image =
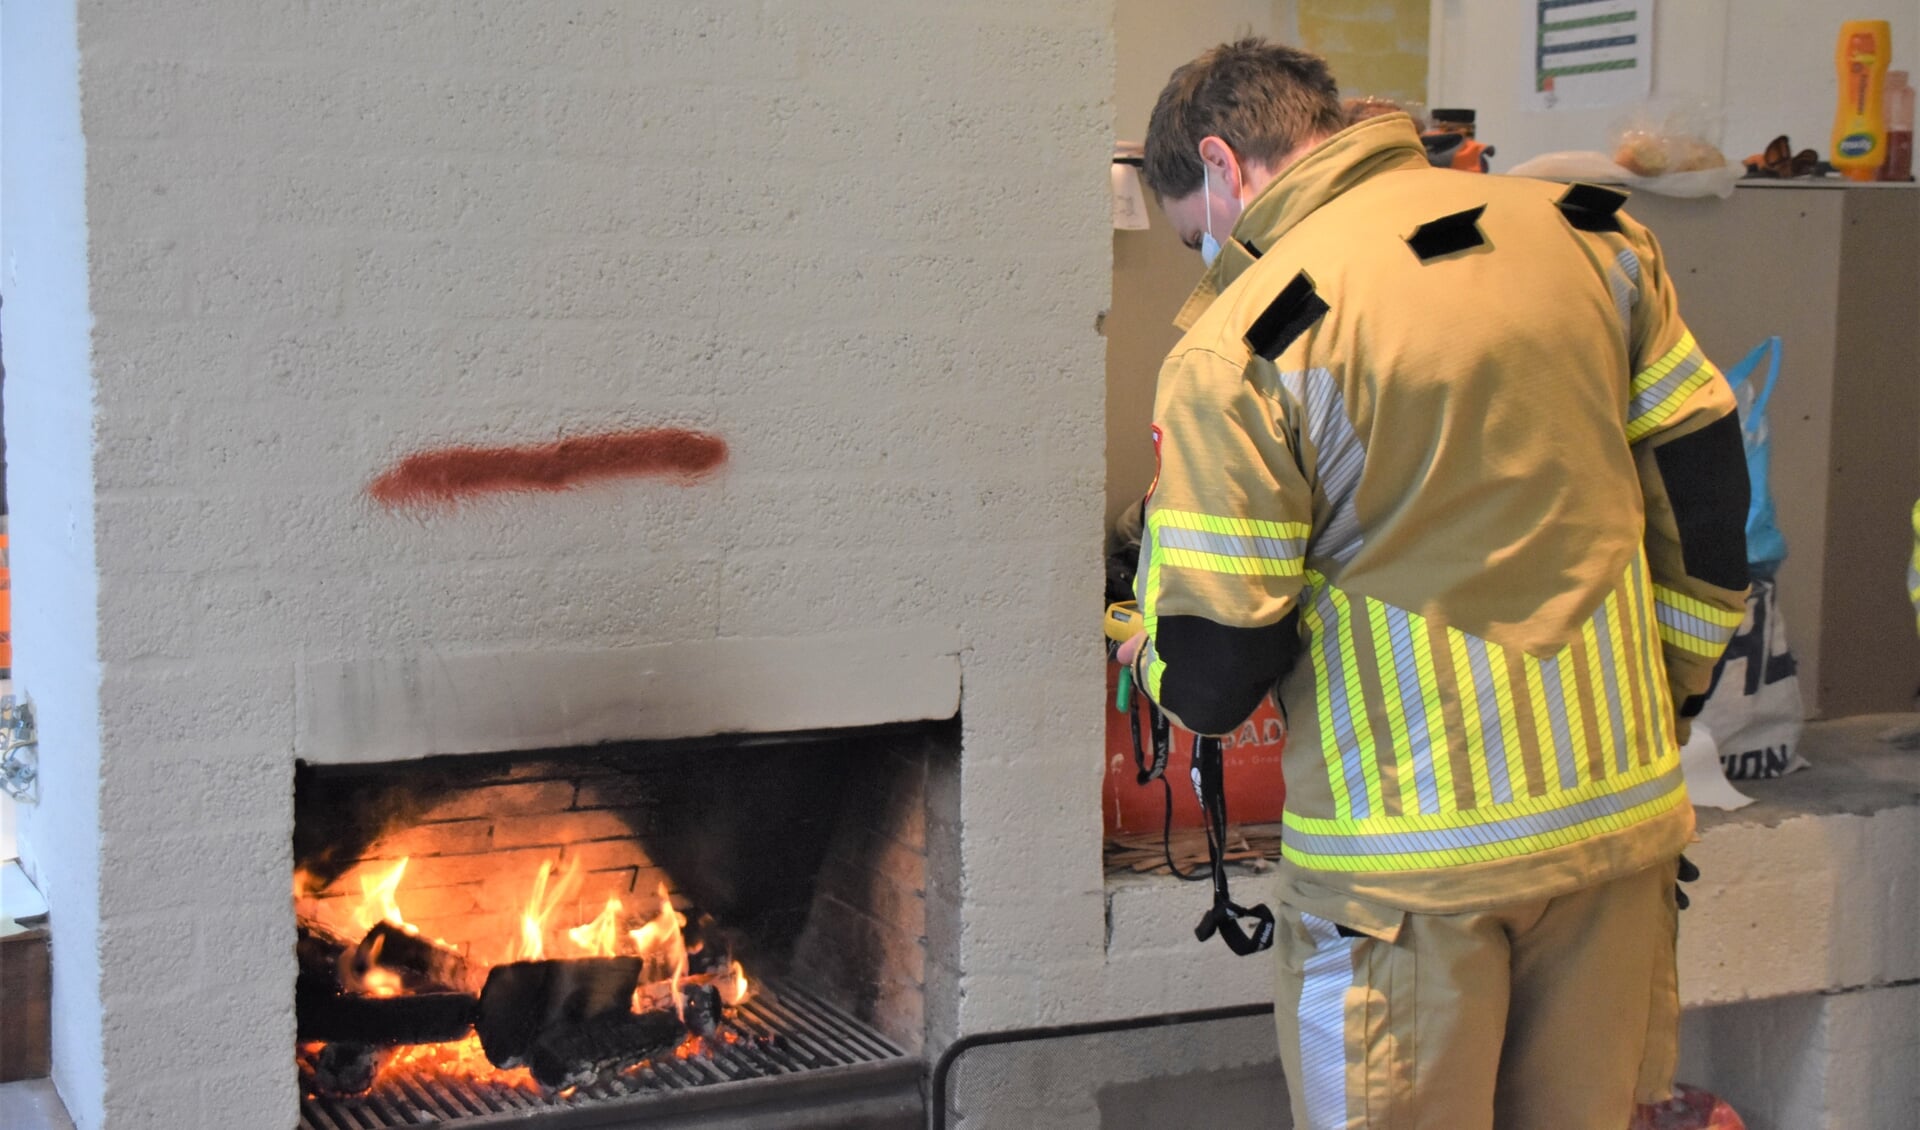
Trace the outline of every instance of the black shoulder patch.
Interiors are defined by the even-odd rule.
[[[1252,259],[1256,260],[1260,259],[1263,253],[1255,244],[1249,241],[1242,240],[1241,243]]]
[[[1484,245],[1488,242],[1478,226],[1478,221],[1487,208],[1484,204],[1477,207],[1437,218],[1420,226],[1405,240],[1421,262],[1425,263],[1437,258]]]
[[[1621,229],[1616,214],[1629,198],[1625,193],[1591,184],[1574,183],[1555,204],[1572,227],[1582,231],[1618,233]]]
[[[1245,339],[1251,349],[1266,360],[1273,361],[1302,334],[1331,309],[1318,295],[1310,277],[1302,270],[1289,282],[1246,332]]]

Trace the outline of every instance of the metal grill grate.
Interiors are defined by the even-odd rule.
[[[449,1123],[472,1127],[536,1120],[540,1126],[604,1125],[604,1116],[619,1108],[644,1107],[647,1114],[718,1107],[750,1101],[775,1084],[784,1096],[803,1083],[809,1090],[861,1086],[917,1076],[920,1064],[886,1038],[819,998],[791,986],[768,986],[768,991],[748,1000],[725,1025],[740,1037],[737,1043],[722,1043],[709,1055],[680,1060],[669,1056],[640,1068],[617,1072],[563,1094],[459,1078],[416,1075],[381,1081],[368,1095],[353,1098],[305,1097],[301,1104],[300,1130],[381,1130],[388,1127]]]

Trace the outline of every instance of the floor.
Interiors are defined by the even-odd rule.
[[[75,1130],[49,1078],[10,1083],[0,1084],[0,1126],[12,1130]]]

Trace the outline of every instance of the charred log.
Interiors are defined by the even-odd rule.
[[[526,1060],[534,1079],[550,1089],[591,1082],[596,1076],[667,1052],[683,1039],[687,1030],[671,1011],[652,1011],[638,1014],[627,1012],[601,1017],[581,1023],[560,1023],[540,1034],[528,1050]]]
[[[713,1036],[718,1030],[723,1018],[723,1002],[717,987],[712,985],[695,984],[684,987],[684,1022],[686,1028],[703,1037]]]
[[[461,953],[383,920],[371,928],[356,948],[353,957],[354,972],[358,977],[377,966],[398,972],[406,989],[416,992],[440,990],[471,991],[474,986],[467,962]]]
[[[362,1043],[342,1042],[323,1045],[314,1061],[312,1083],[319,1093],[337,1097],[362,1095],[372,1088],[385,1054],[383,1049]]]
[[[342,958],[354,948],[354,944],[314,924],[302,923],[298,928],[296,951],[300,978],[311,980],[316,985],[330,985],[333,992],[343,991],[345,987],[341,979]]]
[[[473,1026],[478,1009],[478,999],[467,993],[429,993],[382,997],[314,992],[310,985],[298,985],[296,1003],[297,1027],[299,1039],[362,1044],[383,1047],[444,1042],[463,1038]]]
[[[537,1038],[550,1029],[564,1025],[578,1026],[601,1018],[628,1014],[643,962],[637,956],[517,962],[492,967],[481,992],[475,1027],[489,1061],[499,1067],[520,1066]]]

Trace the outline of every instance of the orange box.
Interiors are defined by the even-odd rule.
[[[1276,706],[1268,699],[1235,734],[1223,738],[1223,760],[1228,820],[1233,824],[1276,823],[1282,818],[1285,795],[1281,758],[1285,743],[1285,724]],[[1106,771],[1102,793],[1105,830],[1108,836],[1160,831],[1165,817],[1165,793],[1159,781],[1137,786],[1128,716],[1112,709],[1121,667],[1109,662],[1107,677]],[[1175,725],[1166,775],[1172,787],[1173,806],[1172,823],[1175,828],[1201,828],[1205,822],[1191,783],[1190,766],[1192,735]],[[1143,747],[1151,742],[1144,695],[1133,694],[1133,708],[1140,716]]]

